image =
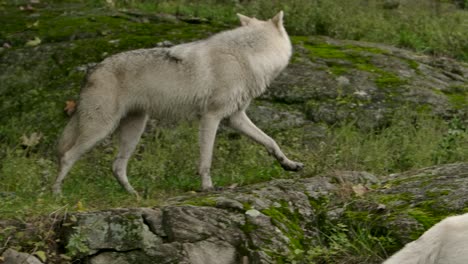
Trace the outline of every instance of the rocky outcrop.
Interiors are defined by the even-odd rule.
[[[446,216],[462,212],[468,205],[466,192],[468,183],[468,163],[460,163],[422,169],[395,175],[377,185],[380,179],[367,173],[351,172],[342,172],[327,176],[293,180],[277,180],[236,189],[213,193],[188,195],[171,199],[166,206],[151,208],[118,209],[98,212],[75,213],[67,216],[61,227],[62,235],[68,252],[85,263],[278,263],[295,260],[306,264],[309,256],[303,253],[316,245],[323,245],[326,225],[347,225],[350,230],[363,225],[370,230],[376,230],[395,240],[395,250],[404,243],[414,239],[431,226]],[[378,263],[381,259],[368,259],[368,263]]]
[[[467,118],[468,88],[468,65],[454,60],[427,56],[381,44],[331,39],[324,37],[292,37],[295,50],[295,54],[290,65],[278,78],[262,98],[267,101],[280,102],[297,108],[304,116],[306,120],[333,124],[356,119],[359,127],[372,128],[386,124],[393,113],[398,110],[404,108],[422,111],[428,111],[440,116],[448,117],[456,114]],[[266,122],[263,114],[261,119]]]

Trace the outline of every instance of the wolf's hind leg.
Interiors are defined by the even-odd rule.
[[[115,120],[107,120],[100,118],[96,118],[90,119],[79,120],[80,125],[75,142],[71,148],[70,148],[59,157],[60,165],[59,173],[55,183],[53,189],[54,194],[61,194],[61,189],[62,183],[71,168],[78,159],[86,152],[92,148],[95,144],[101,140],[111,132],[115,126]]]
[[[239,111],[230,116],[229,121],[229,125],[233,128],[244,134],[252,139],[266,147],[267,151],[274,156],[285,170],[297,171],[303,169],[303,163],[293,161],[288,159],[281,150],[276,142],[270,137],[257,127],[255,125],[248,117],[244,111]]]
[[[128,192],[137,195],[137,193],[131,185],[128,180],[127,175],[127,167],[128,161],[134,151],[139,140],[144,130],[148,117],[145,113],[130,113],[120,121],[119,129],[119,137],[120,143],[119,152],[113,164],[113,171],[114,175],[123,188]]]
[[[201,177],[202,185],[202,190],[206,191],[213,188],[212,179],[211,181],[210,171],[212,160],[213,147],[214,145],[216,134],[221,118],[214,114],[205,114],[201,119],[200,124],[199,135],[200,153],[200,157],[199,168],[198,172]]]

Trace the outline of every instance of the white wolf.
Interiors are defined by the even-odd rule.
[[[468,263],[468,214],[461,215],[449,217],[435,225],[427,231],[418,239],[408,244],[401,250],[388,259],[382,264],[464,264]]]
[[[241,132],[262,145],[273,155],[286,170],[300,170],[304,164],[287,159],[275,141],[255,126],[247,116],[245,111],[252,99],[262,94],[275,77],[287,66],[292,53],[292,46],[288,35],[283,25],[283,11],[266,22],[238,14],[241,24],[238,28],[219,33],[207,39],[166,48],[141,49],[122,53],[109,57],[99,64],[89,76],[81,92],[77,111],[64,130],[58,145],[60,170],[52,191],[57,194],[61,193],[61,185],[68,172],[79,157],[116,128],[120,131],[120,147],[118,155],[113,164],[113,173],[121,185],[130,193],[137,193],[127,180],[126,169],[128,161],[143,131],[149,115],[173,121],[195,115],[200,118],[199,142],[200,146],[200,159],[198,171],[202,182],[202,191],[213,188],[210,173],[213,146],[218,125],[222,119],[227,118],[231,127]]]

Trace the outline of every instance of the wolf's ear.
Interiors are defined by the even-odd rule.
[[[279,27],[283,25],[283,14],[284,16],[282,9],[279,13],[274,16],[271,20],[277,27]]]
[[[242,26],[245,26],[249,24],[251,20],[252,19],[239,13],[237,13],[237,15],[240,21]]]

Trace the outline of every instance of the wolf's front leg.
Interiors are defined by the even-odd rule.
[[[244,111],[239,111],[231,116],[229,119],[229,123],[231,127],[239,131],[252,139],[257,142],[265,146],[268,152],[274,156],[285,170],[296,171],[301,170],[304,166],[302,163],[293,161],[287,158],[281,150],[276,142],[270,137],[257,127],[253,123],[248,117]]]
[[[210,170],[212,161],[212,157],[213,149],[214,144],[217,130],[221,119],[215,115],[211,114],[206,114],[201,117],[199,135],[200,153],[200,157],[199,168],[198,172],[201,177],[203,191],[212,190],[213,186],[210,174]]]

